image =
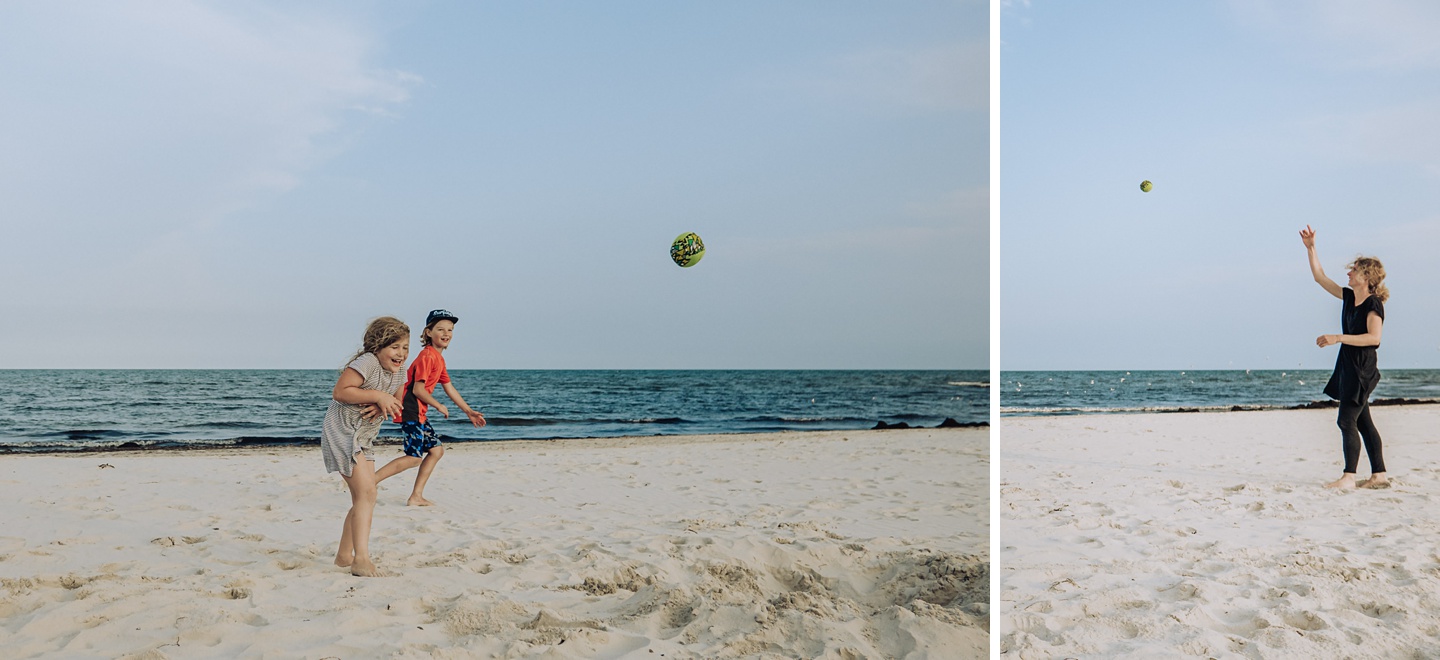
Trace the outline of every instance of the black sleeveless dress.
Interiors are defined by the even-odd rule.
[[[1354,346],[1341,344],[1334,371],[1323,392],[1343,405],[1364,406],[1381,378],[1378,369],[1377,346]],[[1370,312],[1375,312],[1384,321],[1384,306],[1373,294],[1357,307],[1354,303],[1355,295],[1351,288],[1345,287],[1343,291],[1342,334],[1358,335],[1368,333],[1367,319]]]

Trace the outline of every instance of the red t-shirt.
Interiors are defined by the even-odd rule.
[[[397,424],[406,421],[425,422],[428,406],[414,395],[413,388],[416,381],[424,381],[424,389],[433,395],[436,386],[450,382],[444,359],[440,351],[431,346],[425,346],[409,367],[402,401],[402,411],[394,420]]]

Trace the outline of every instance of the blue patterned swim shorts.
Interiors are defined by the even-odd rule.
[[[400,424],[404,437],[403,450],[406,455],[418,458],[435,447],[441,445],[439,437],[428,422],[417,422],[407,421]]]

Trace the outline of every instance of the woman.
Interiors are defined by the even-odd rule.
[[[1324,390],[1325,394],[1339,401],[1338,425],[1341,429],[1345,466],[1342,477],[1326,487],[1343,489],[1356,488],[1355,474],[1362,440],[1373,472],[1370,478],[1357,485],[1363,488],[1389,488],[1382,455],[1381,438],[1371,419],[1369,398],[1380,379],[1377,364],[1377,349],[1380,344],[1384,317],[1383,302],[1388,299],[1388,290],[1384,285],[1385,272],[1380,260],[1369,257],[1357,257],[1348,267],[1348,286],[1343,288],[1325,275],[1319,261],[1315,246],[1315,231],[1308,226],[1300,234],[1307,251],[1313,277],[1326,291],[1343,301],[1341,334],[1320,335],[1315,342],[1322,348],[1337,343],[1342,344],[1333,373]]]

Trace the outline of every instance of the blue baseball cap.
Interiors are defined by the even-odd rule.
[[[453,324],[459,321],[458,317],[443,309],[436,309],[428,313],[426,324],[427,328],[441,320],[450,320]]]

